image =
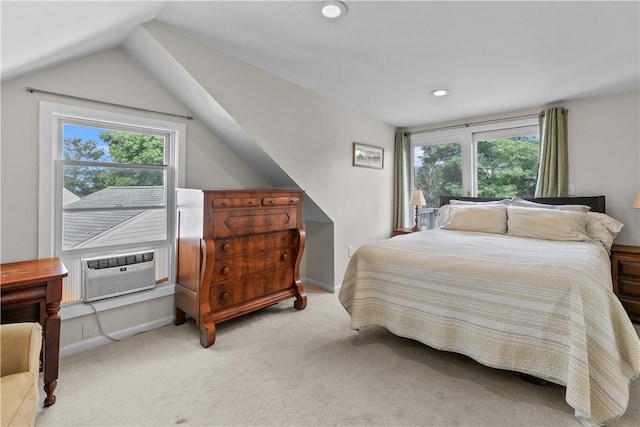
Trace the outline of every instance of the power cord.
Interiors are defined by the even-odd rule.
[[[141,333],[149,332],[151,329],[144,330],[135,332],[127,336],[120,338],[116,338],[112,336],[105,332],[102,326],[98,313],[98,311],[91,301],[88,302],[89,306],[90,305],[94,312],[99,330],[102,335],[113,341],[122,341],[126,339],[130,338]]]

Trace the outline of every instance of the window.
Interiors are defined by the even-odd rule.
[[[537,177],[539,149],[539,133],[536,117],[528,119],[428,133],[415,133],[411,135],[414,166],[413,185],[423,190],[428,208],[438,207],[440,195],[496,197],[534,196]]]
[[[167,281],[172,275],[174,194],[176,186],[182,182],[177,173],[179,152],[185,131],[184,125],[175,123],[122,115],[42,102],[41,107],[41,151],[39,256],[60,256],[70,273],[63,285],[63,303],[80,300],[81,284],[80,258],[151,249],[156,251],[156,281]]]

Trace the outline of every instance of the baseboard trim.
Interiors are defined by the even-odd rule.
[[[118,331],[109,333],[109,335],[118,340],[125,339],[137,334],[150,331],[173,323],[174,315],[137,325]],[[106,336],[103,335],[92,338],[83,340],[79,342],[71,344],[60,349],[60,358],[64,358],[76,354],[98,347],[111,343],[113,340]]]
[[[305,278],[301,280],[303,284],[307,283],[326,291],[331,293],[335,293],[337,291],[336,290],[333,285],[331,285],[316,281],[308,278]]]

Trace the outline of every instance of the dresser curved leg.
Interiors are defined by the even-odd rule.
[[[201,331],[200,336],[200,341],[201,345],[205,348],[209,347],[214,344],[216,336],[215,323],[203,323],[200,328]]]
[[[307,297],[305,291],[300,287],[298,287],[298,291],[296,294],[296,300],[294,303],[294,307],[299,310],[301,310],[305,308],[307,304]]]

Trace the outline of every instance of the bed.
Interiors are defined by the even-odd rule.
[[[396,335],[417,340],[434,348],[464,354],[487,366],[516,372],[566,386],[566,400],[584,426],[601,425],[620,417],[628,406],[630,381],[640,376],[640,340],[628,316],[612,291],[609,249],[622,224],[605,214],[605,198],[598,196],[583,198],[533,199],[502,200],[446,197],[442,199],[437,229],[402,235],[361,246],[350,259],[339,294],[340,301],[351,316],[351,327],[357,330],[369,325],[383,326]]]

